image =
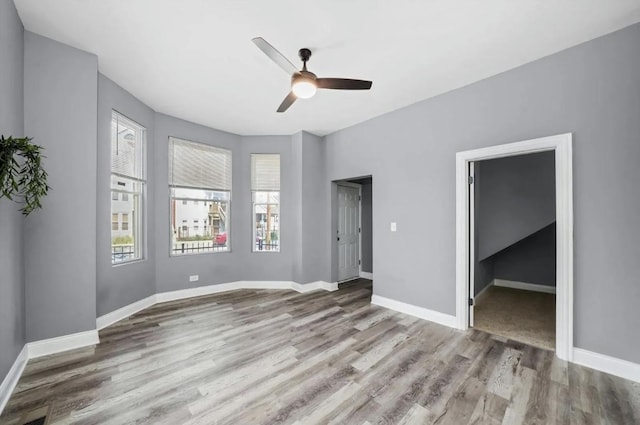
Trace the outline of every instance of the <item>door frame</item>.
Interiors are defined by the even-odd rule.
[[[346,181],[339,181],[336,182],[339,192],[339,186],[357,188],[359,197],[358,204],[358,230],[359,228],[358,237],[358,258],[359,262],[358,267],[358,276],[353,277],[342,280],[338,280],[338,283],[346,282],[360,278],[360,274],[362,273],[362,234],[361,230],[362,226],[362,184],[353,183]],[[339,210],[338,212],[338,218],[337,225],[339,229]],[[336,209],[339,209],[339,199],[337,204],[336,202]],[[337,251],[337,238],[334,242]],[[338,273],[339,275],[339,268]]]
[[[474,327],[474,321],[475,291],[475,263],[476,259],[475,244],[475,214],[469,214],[468,218],[469,228],[469,258],[468,262],[469,266],[469,298],[474,300],[474,301],[469,303],[469,317],[468,321],[469,327]],[[470,161],[468,163],[468,175],[470,178],[469,186],[474,190],[469,190],[468,195],[470,212],[475,211],[475,163]]]
[[[458,329],[465,330],[469,328],[469,290],[470,266],[469,251],[470,247],[469,200],[470,187],[468,180],[470,162],[548,151],[555,151],[556,231],[556,354],[558,358],[569,361],[573,360],[573,183],[572,160],[572,133],[551,136],[456,153],[456,321]]]

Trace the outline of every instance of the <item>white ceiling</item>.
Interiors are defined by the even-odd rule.
[[[208,126],[243,135],[270,134],[291,134],[301,130],[323,135],[501,72],[640,21],[640,0],[300,0],[14,0],[26,29],[98,55],[100,71],[157,111]],[[268,59],[250,40],[261,35],[298,66],[297,50],[304,46],[314,51],[308,68],[321,77],[361,78],[374,80],[371,91],[352,92],[323,90],[310,100],[299,100],[284,115],[274,112],[290,89],[290,77]]]

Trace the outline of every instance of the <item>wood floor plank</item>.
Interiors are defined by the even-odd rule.
[[[355,425],[474,424],[542,424],[547,425],[640,424],[640,385],[558,360],[551,352],[476,330],[462,332],[370,304],[372,290],[371,281],[361,280],[344,285],[336,292],[316,291],[304,294],[289,290],[240,290],[159,304],[99,331],[101,344],[29,361],[0,419],[2,425],[21,425],[24,415],[43,406],[49,410],[49,424],[117,425],[128,424],[180,425],[309,424]]]

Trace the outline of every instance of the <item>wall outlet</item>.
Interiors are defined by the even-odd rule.
[[[189,282],[195,282],[199,280],[199,275],[190,275],[189,278]]]
[[[397,223],[395,222],[391,222],[390,229],[392,232],[396,232],[397,230]]]

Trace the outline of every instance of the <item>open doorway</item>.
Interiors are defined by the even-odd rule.
[[[473,300],[470,310],[469,325],[477,329],[513,340],[550,350],[555,350],[556,235],[555,176],[555,154],[553,150],[499,158],[469,162],[470,232],[470,293]]]
[[[335,215],[334,264],[338,283],[350,282],[360,279],[373,280],[373,268],[372,253],[373,249],[372,234],[372,176],[335,181],[336,195],[334,205]]]
[[[561,359],[571,361],[573,357],[573,232],[572,173],[572,134],[559,135],[456,153],[456,310],[457,328],[465,330],[474,322],[475,286],[475,257],[479,248],[475,246],[474,229],[473,203],[475,199],[471,196],[473,164],[481,161],[550,151],[554,154],[555,212],[555,278],[556,285],[555,326],[555,345],[556,355]],[[547,229],[551,234],[553,229]]]

